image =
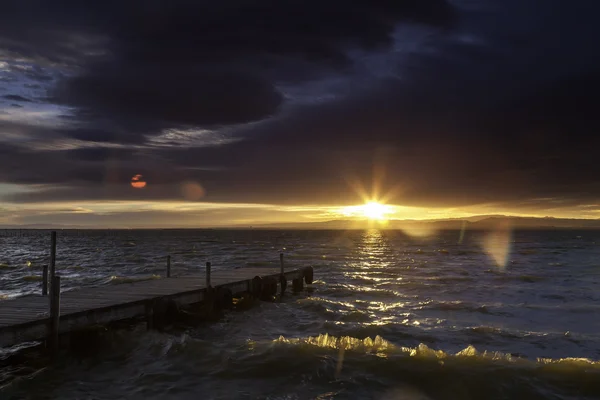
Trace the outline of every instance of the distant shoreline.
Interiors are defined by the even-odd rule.
[[[21,231],[47,231],[51,230],[72,231],[177,231],[204,230],[310,230],[339,231],[374,229],[397,231],[410,231],[423,234],[436,231],[487,230],[507,229],[514,230],[600,230],[600,219],[579,219],[522,217],[504,216],[475,216],[462,219],[420,220],[397,220],[381,221],[359,220],[334,220],[319,222],[283,223],[219,226],[177,227],[97,227],[75,226],[46,225],[0,226],[0,231],[10,232]]]

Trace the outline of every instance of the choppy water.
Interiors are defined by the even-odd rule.
[[[408,236],[401,231],[168,231],[59,233],[57,264],[65,287],[118,284],[124,280],[157,278],[164,273],[164,255],[172,254],[174,274],[199,272],[206,261],[212,261],[214,269],[276,264],[279,251],[284,251],[289,264],[314,266],[316,279],[311,292],[285,296],[280,303],[263,303],[245,312],[230,312],[219,322],[165,333],[149,332],[138,326],[110,331],[49,364],[37,354],[1,352],[0,380],[7,386],[0,392],[0,398],[189,399],[205,398],[228,399],[555,399],[600,398],[600,325],[600,232],[446,232],[417,237]],[[0,295],[9,298],[39,291],[40,265],[48,261],[49,234],[28,234],[23,237],[0,237]]]

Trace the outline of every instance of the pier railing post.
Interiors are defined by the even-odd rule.
[[[171,274],[171,257],[169,254],[167,257],[166,275],[167,278],[170,278]]]
[[[56,231],[52,231],[51,234],[51,252],[50,256],[49,277],[49,282],[51,286],[50,291],[52,294],[52,286],[54,283],[54,278],[56,273],[55,269],[56,259],[56,245],[57,247],[56,239],[57,239],[56,235]]]
[[[206,287],[209,288],[211,287],[211,264],[212,263],[208,262],[206,264]]]
[[[51,351],[55,353],[57,352],[59,344],[59,333],[60,311],[60,299],[61,293],[60,286],[61,276],[54,276],[52,280],[51,288],[50,303],[50,333],[49,338],[51,346]]]
[[[47,296],[48,288],[48,265],[43,265],[42,280],[42,294],[43,296]]]

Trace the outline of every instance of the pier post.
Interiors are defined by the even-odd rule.
[[[285,291],[287,285],[287,281],[285,277],[284,268],[284,254],[280,252],[280,294],[283,295]]]
[[[307,284],[312,284],[313,282],[313,267],[308,267],[304,269],[304,282]]]
[[[166,275],[167,278],[170,278],[171,276],[171,257],[169,254],[167,257]]]
[[[206,264],[206,287],[209,288],[211,287],[211,264],[212,263],[208,262]]]
[[[292,284],[293,291],[296,293],[299,292],[303,291],[303,283],[304,283],[302,278],[297,278],[299,279],[293,279]]]
[[[61,293],[60,286],[61,276],[54,276],[51,282],[50,307],[50,338],[51,350],[54,354],[58,351],[59,341],[59,334],[60,312],[60,301]]]
[[[56,273],[55,269],[56,257],[56,245],[57,247],[56,241],[57,237],[56,236],[56,231],[52,231],[51,234],[51,253],[50,257],[49,276],[49,280],[51,285],[55,284],[54,283],[54,278]]]
[[[42,280],[42,295],[45,296],[47,295],[48,289],[48,265],[43,265]]]

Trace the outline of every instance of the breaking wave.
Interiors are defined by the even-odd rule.
[[[370,337],[363,339],[347,336],[338,337],[325,334],[303,338],[288,338],[281,336],[273,342],[277,344],[307,347],[314,347],[364,353],[371,353],[381,357],[398,356],[404,356],[425,359],[432,359],[450,361],[464,361],[491,362],[519,366],[519,367],[553,369],[587,371],[600,374],[600,362],[585,358],[564,358],[560,359],[542,358],[531,359],[515,356],[511,354],[494,351],[480,351],[471,345],[455,353],[449,353],[442,350],[433,349],[422,343],[415,347],[398,346],[386,340],[380,336]]]

